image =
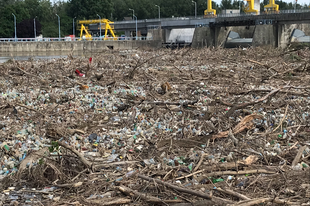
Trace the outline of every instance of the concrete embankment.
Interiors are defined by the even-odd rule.
[[[79,52],[99,52],[108,49],[126,49],[149,48],[161,48],[161,41],[157,40],[138,40],[136,41],[77,41],[73,42],[69,41],[65,42],[0,42],[0,53],[25,52],[72,52],[70,51]]]

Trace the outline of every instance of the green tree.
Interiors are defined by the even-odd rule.
[[[268,4],[269,2],[269,0],[263,0],[260,4],[260,11],[263,12],[264,10],[264,6]]]
[[[30,17],[28,10],[25,7],[25,2],[23,1],[18,1],[10,2],[6,5],[6,1],[1,1],[0,5],[1,4],[5,6],[0,8],[0,14],[1,12],[0,19],[1,22],[0,27],[0,37],[3,38],[14,37],[14,18],[12,14],[13,12],[16,17],[16,25],[20,22],[25,19],[29,19]],[[18,31],[18,26],[17,29]]]
[[[220,5],[213,1],[212,2],[212,9],[215,9],[216,11],[216,13],[217,15],[221,13],[222,11],[222,7],[221,9]]]
[[[232,0],[222,0],[221,3],[221,5],[220,5],[223,10],[228,9],[233,9]]]
[[[39,0],[24,0],[24,7],[27,11],[28,9],[29,16],[32,18],[36,17],[40,11],[36,10],[39,8],[40,2]]]
[[[35,37],[34,32],[34,23],[33,19],[27,19],[29,20],[24,20],[21,22],[17,24],[18,29],[17,32],[17,36],[20,38],[33,38]],[[41,26],[40,22],[36,19],[36,35],[42,34],[41,33]]]
[[[72,18],[76,17],[79,19],[98,19],[97,13],[98,14],[103,18],[109,18],[113,10],[113,7],[112,0],[69,0],[68,3],[69,4],[67,10],[68,15]]]
[[[114,17],[109,19],[111,20],[120,21],[124,19],[124,17],[127,17],[128,15],[128,9],[129,9],[127,4],[126,1],[122,0],[114,0],[112,4],[112,17]]]
[[[234,0],[232,3],[232,9],[239,9],[239,5],[240,6],[240,10],[241,10],[243,3],[243,1],[238,0]]]

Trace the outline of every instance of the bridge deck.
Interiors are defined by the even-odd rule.
[[[298,13],[292,13],[272,14],[252,15],[248,15],[232,17],[228,18],[226,17],[222,17],[216,18],[214,25],[215,26],[232,26],[254,24],[259,24],[260,19],[261,20],[271,20],[271,23],[282,23],[295,22],[297,21],[301,23],[305,23],[310,21],[310,12],[308,9],[308,12]]]

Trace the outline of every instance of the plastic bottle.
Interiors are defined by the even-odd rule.
[[[109,162],[114,162],[118,156],[118,154],[113,154],[109,156],[108,159]]]
[[[136,170],[133,170],[127,173],[126,173],[125,177],[126,176],[127,178],[133,175],[135,171]]]

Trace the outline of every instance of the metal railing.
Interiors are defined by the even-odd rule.
[[[162,21],[186,20],[190,20],[209,19],[213,19],[219,17],[227,17],[252,16],[257,14],[253,13],[229,13],[227,14],[217,14],[217,17],[204,18],[204,16],[197,16],[195,19],[195,16],[176,17],[165,18],[157,19],[152,19],[138,20],[137,23],[159,22]],[[309,8],[305,8],[305,9],[281,10],[280,9],[278,14],[297,13],[303,13],[310,12],[310,9]],[[115,23],[122,24],[131,23],[135,23],[135,21],[134,20],[131,20],[127,21],[115,21]],[[261,13],[257,15],[268,15],[270,14],[266,14],[263,12],[259,12]]]
[[[59,38],[61,39],[57,38],[0,38],[0,42],[35,42],[35,41],[39,42],[52,41],[68,41],[67,38]]]
[[[141,36],[143,37],[109,37],[105,40],[104,39],[104,37],[92,37],[92,40],[95,41],[115,41],[115,40],[120,41],[124,41],[139,40],[152,40],[152,37],[147,37]],[[81,38],[77,38],[78,41]]]
[[[272,15],[282,14],[286,14],[299,13],[303,13],[310,12],[310,9],[298,9],[294,10],[279,10],[279,12],[277,13],[269,13],[259,12],[261,13],[257,15],[269,15],[274,14]],[[252,16],[258,16],[254,13],[230,13],[228,14],[218,14],[217,17],[235,17]]]
[[[62,42],[81,41],[90,41],[86,39],[74,38],[15,38],[0,38],[0,42],[57,42],[61,41]],[[104,37],[92,37],[92,41],[123,41],[142,40],[153,40],[152,37],[108,37],[108,39],[104,40]]]
[[[280,10],[281,15],[282,14],[289,13],[303,13],[310,12],[310,9],[306,8],[308,9],[302,9],[288,10]]]

